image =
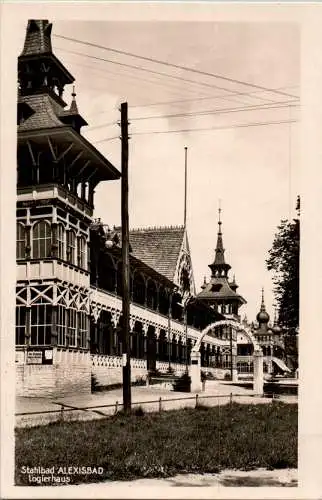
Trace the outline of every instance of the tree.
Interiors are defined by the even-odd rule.
[[[269,251],[269,256],[266,262],[268,270],[274,271],[273,284],[274,282],[274,293],[278,307],[278,314],[280,326],[287,328],[290,333],[294,333],[299,324],[299,263],[300,241],[300,197],[298,196],[296,205],[297,217],[290,221],[283,219],[277,229],[271,249]]]

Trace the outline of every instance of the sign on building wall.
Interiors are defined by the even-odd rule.
[[[43,355],[42,351],[35,351],[31,350],[33,351],[27,351],[27,364],[42,364]]]
[[[27,364],[52,364],[53,362],[53,350],[51,349],[42,349],[44,350],[38,349],[40,350],[34,349],[29,349],[27,352],[27,356],[26,360]]]

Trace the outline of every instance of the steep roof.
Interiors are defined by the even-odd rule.
[[[242,303],[246,303],[245,299],[240,295],[235,292],[230,286],[226,278],[222,277],[223,278],[217,278],[211,279],[209,283],[205,285],[203,289],[197,296],[200,299],[205,299],[213,301],[216,301],[220,299],[235,299]]]
[[[20,123],[18,127],[18,132],[22,131],[51,128],[56,127],[62,127],[66,125],[60,120],[59,115],[62,114],[63,108],[56,103],[48,94],[34,94],[36,95],[20,96],[17,103],[26,103],[29,105],[33,112],[28,118]]]
[[[47,21],[49,20],[29,20],[28,22],[26,36],[23,50],[21,56],[25,56],[39,54],[48,53],[52,52],[51,38],[52,24]]]
[[[175,276],[176,268],[181,248],[185,230],[183,226],[172,226],[168,227],[154,227],[130,230],[130,242],[132,253],[135,257],[143,262],[167,278],[172,281]]]

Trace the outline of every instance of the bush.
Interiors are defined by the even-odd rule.
[[[133,414],[136,416],[144,416],[145,414],[145,413],[144,409],[140,406],[138,407],[137,407],[133,410]]]
[[[145,386],[146,384],[146,379],[143,377],[138,377],[135,381],[131,383],[131,386]]]
[[[227,372],[226,372],[224,376],[224,380],[227,381],[231,381],[231,374]]]
[[[191,390],[191,377],[186,373],[184,373],[181,377],[176,380],[173,386],[174,391],[183,392],[190,392]]]
[[[100,386],[95,375],[96,374],[91,373],[91,392],[95,392],[100,390]]]

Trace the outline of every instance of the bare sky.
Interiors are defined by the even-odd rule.
[[[240,292],[248,302],[240,311],[253,321],[259,309],[261,287],[265,286],[265,301],[272,319],[272,275],[266,271],[265,261],[280,219],[293,216],[298,186],[298,123],[243,127],[248,124],[294,120],[299,118],[299,109],[291,96],[270,92],[260,92],[255,88],[75,43],[53,36],[53,50],[76,78],[78,108],[90,125],[84,133],[92,142],[119,136],[120,131],[116,123],[119,118],[118,105],[125,100],[129,103],[130,133],[130,227],[183,224],[184,164],[184,146],[188,146],[188,232],[197,292],[205,275],[209,278],[208,264],[213,260],[217,232],[218,200],[221,199],[224,240],[226,259],[232,266],[231,274],[235,273]],[[296,96],[300,96],[300,37],[297,25],[282,23],[227,23],[210,21],[206,22],[168,22],[164,21],[136,22],[53,22],[53,33],[184,66],[273,89]],[[111,225],[120,223],[120,182],[102,183],[96,190],[95,214]],[[116,139],[94,144],[120,169],[120,141]],[[119,62],[174,76],[174,78],[102,61],[97,58]],[[268,109],[235,111],[240,107],[264,104],[284,106]],[[201,115],[196,113],[217,111],[225,107],[230,113]],[[191,112],[190,116],[151,118],[156,116]],[[186,130],[177,133],[150,133],[169,130]],[[79,56],[68,51],[91,55],[98,59]],[[210,128],[210,130],[187,132],[193,128]],[[69,103],[71,89],[66,89],[65,98]],[[194,80],[198,83],[187,82],[180,79]],[[24,26],[20,35],[23,44]],[[222,89],[233,91],[230,95]],[[112,124],[100,128],[94,126]]]

